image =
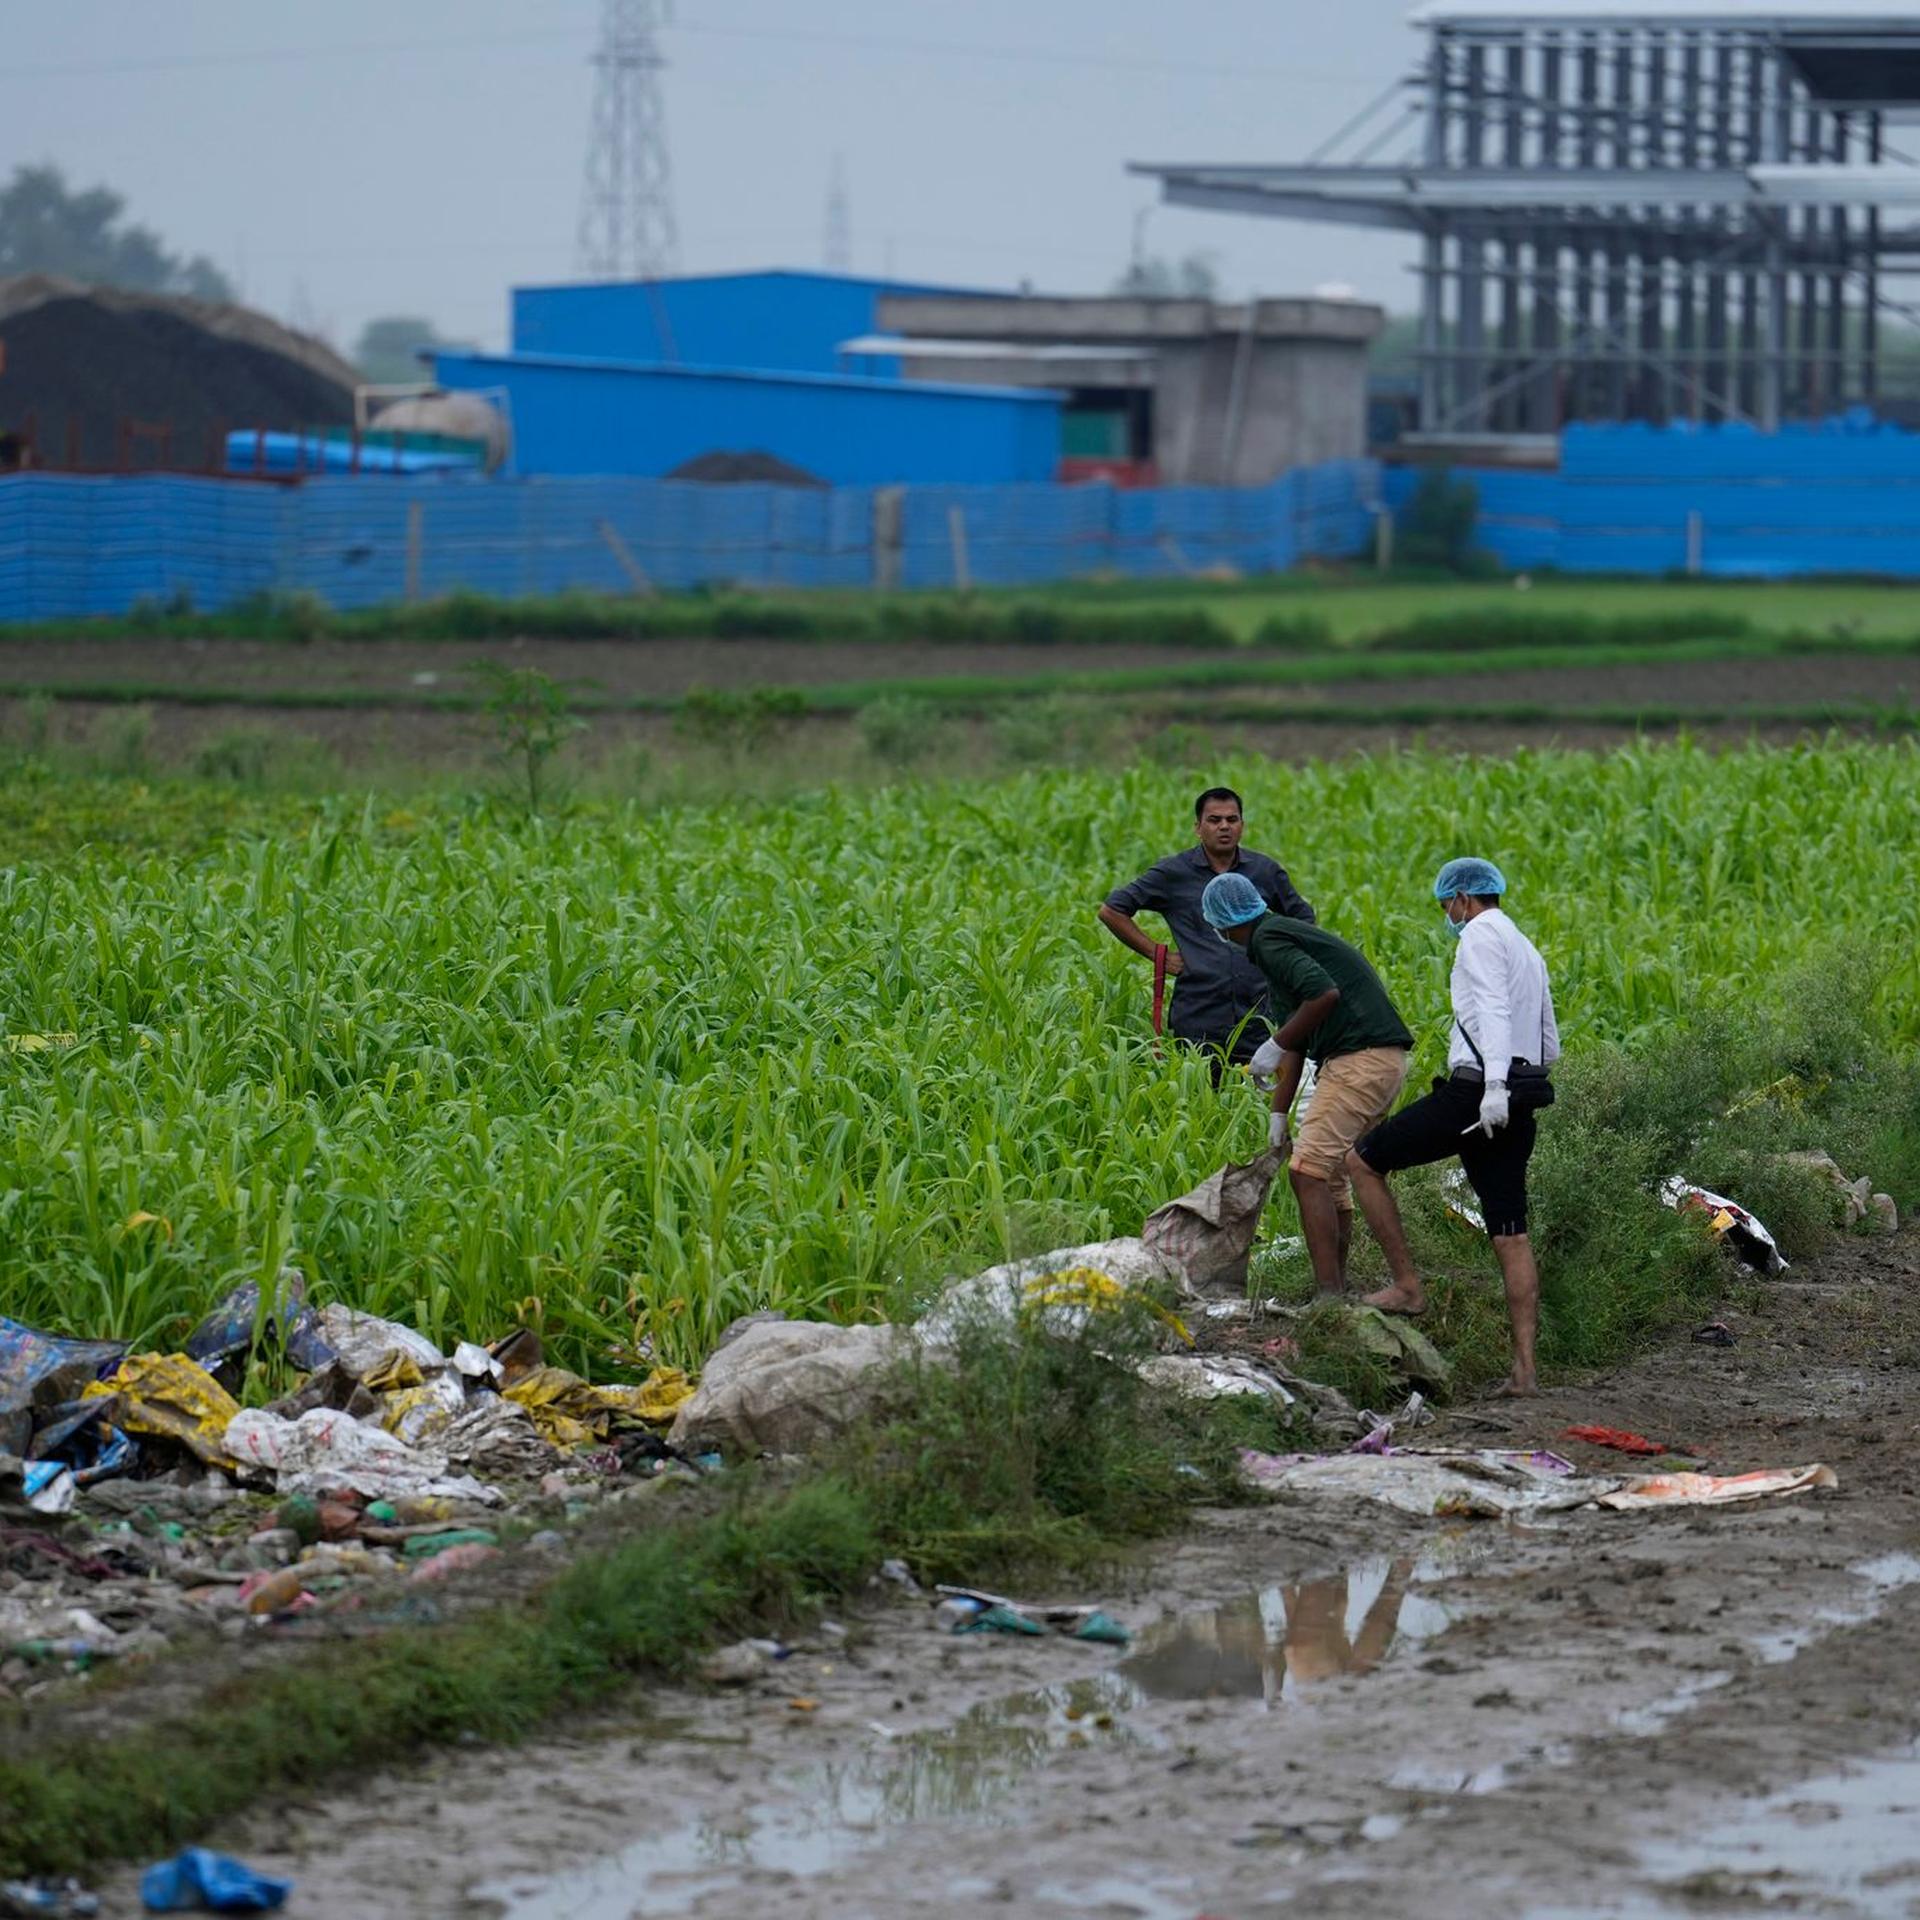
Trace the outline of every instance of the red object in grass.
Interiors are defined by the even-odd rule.
[[[1636,1433],[1594,1425],[1578,1425],[1564,1429],[1564,1437],[1580,1440],[1596,1446],[1634,1455],[1661,1455],[1675,1450]]]

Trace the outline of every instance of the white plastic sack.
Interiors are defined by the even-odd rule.
[[[1275,1373],[1239,1355],[1158,1355],[1141,1362],[1137,1372],[1151,1385],[1198,1399],[1245,1397],[1266,1398],[1281,1407],[1292,1407],[1296,1397]]]
[[[1083,1272],[1099,1275],[1126,1291],[1180,1282],[1182,1271],[1168,1256],[1154,1251],[1139,1237],[1124,1237],[1065,1249],[1002,1264],[951,1283],[917,1326],[922,1341],[934,1348],[952,1345],[963,1327],[980,1322],[1011,1324],[1026,1314],[1032,1322],[1057,1337],[1075,1338],[1085,1329],[1091,1309],[1084,1305],[1044,1303],[1054,1279]]]
[[[229,1422],[224,1445],[243,1464],[271,1475],[281,1494],[350,1488],[371,1498],[422,1492],[494,1505],[501,1497],[498,1491],[464,1475],[450,1475],[445,1455],[411,1447],[370,1422],[359,1422],[339,1410],[312,1409],[293,1422],[260,1409],[245,1409]]]
[[[719,1447],[736,1456],[800,1453],[844,1428],[876,1407],[889,1364],[911,1352],[913,1335],[897,1327],[786,1321],[755,1322],[710,1357],[695,1394],[679,1410],[670,1433],[671,1444],[688,1449]]]
[[[447,1368],[448,1360],[426,1337],[405,1326],[337,1304],[326,1306],[320,1316],[325,1337],[339,1357],[343,1370],[356,1380],[373,1370],[386,1355],[397,1350],[416,1362],[424,1374]]]
[[[1373,1501],[1419,1517],[1494,1517],[1583,1506],[1615,1491],[1622,1483],[1616,1478],[1567,1476],[1535,1471],[1493,1452],[1467,1452],[1446,1455],[1346,1454],[1296,1461],[1247,1451],[1241,1455],[1245,1478],[1262,1490],[1292,1492],[1349,1502]]]

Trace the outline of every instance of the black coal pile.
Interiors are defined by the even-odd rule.
[[[828,485],[822,478],[764,451],[753,450],[742,452],[712,451],[685,461],[664,475],[669,480],[732,484],[766,484],[818,488]]]
[[[203,468],[221,455],[220,437],[229,429],[299,430],[352,423],[352,391],[286,355],[247,341],[222,337],[181,314],[158,307],[113,307],[81,296],[46,301],[0,319],[0,432],[37,442],[38,465],[112,468],[121,465]],[[126,422],[170,429],[170,443],[148,432],[123,440]]]

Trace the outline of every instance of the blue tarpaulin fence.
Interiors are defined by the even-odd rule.
[[[1284,570],[1307,558],[1353,555],[1369,548],[1380,480],[1374,463],[1357,460],[1298,470],[1263,488],[1122,490],[1100,485],[913,486],[901,490],[897,554],[876,553],[876,489],[703,485],[621,477],[484,478],[468,475],[317,477],[295,487],[185,476],[73,476],[32,472],[0,476],[0,621],[123,615],[144,599],[217,610],[258,593],[311,591],[342,610],[403,599],[413,581],[422,598],[462,589],[507,596],[631,589],[630,558],[663,590],[729,583],[752,587],[866,587],[890,571],[901,587],[949,587],[962,564],[974,584],[1019,585],[1103,573],[1174,577],[1224,565],[1246,573]]]
[[[1513,570],[1552,566],[1568,572],[1656,575],[1696,568],[1702,574],[1759,578],[1848,573],[1920,578],[1920,435],[1854,416],[1768,435],[1736,426],[1695,429],[1630,425],[1569,428],[1562,439],[1562,463],[1557,473],[1456,468],[1481,495],[1477,541]],[[1402,468],[1384,475],[1384,497],[1396,513],[1403,512],[1420,476]]]

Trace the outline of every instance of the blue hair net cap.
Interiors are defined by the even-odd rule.
[[[1208,925],[1218,931],[1249,923],[1264,916],[1270,909],[1255,884],[1240,872],[1227,872],[1216,875],[1204,888],[1201,898],[1201,912]]]
[[[1435,899],[1444,902],[1458,895],[1504,895],[1508,885],[1504,876],[1493,862],[1473,857],[1459,857],[1449,860],[1441,869],[1434,884]]]

